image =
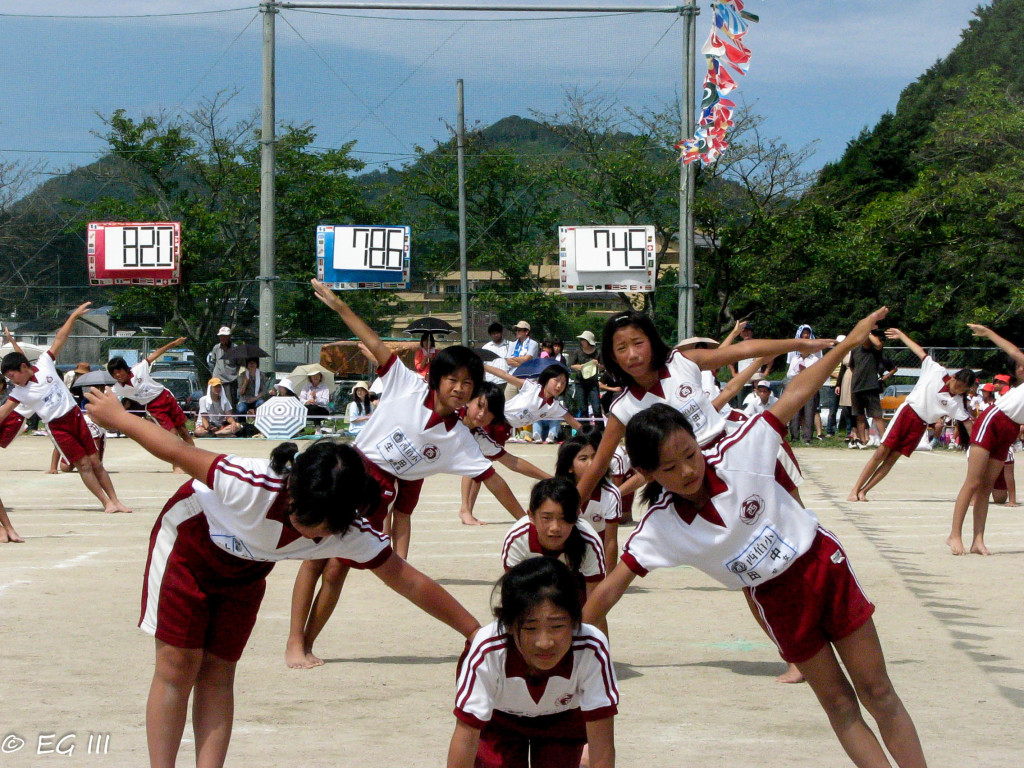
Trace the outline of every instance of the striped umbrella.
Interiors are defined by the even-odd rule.
[[[271,397],[256,409],[254,424],[257,430],[268,438],[275,439],[289,439],[305,427],[307,416],[307,409],[294,397]]]

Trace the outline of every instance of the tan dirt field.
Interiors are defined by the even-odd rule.
[[[106,463],[121,498],[135,507],[134,515],[104,515],[75,475],[47,476],[50,442],[43,437],[21,437],[0,456],[0,493],[25,544],[0,545],[0,768],[55,765],[147,766],[143,710],[153,665],[153,640],[136,629],[150,527],[164,502],[183,479],[126,439],[108,440]],[[994,556],[951,557],[945,544],[955,495],[966,471],[963,454],[941,450],[900,461],[865,505],[844,501],[868,451],[797,449],[806,477],[802,498],[843,542],[868,596],[879,606],[875,617],[894,683],[916,722],[931,767],[1024,765],[1024,509],[992,507],[987,542]],[[328,664],[312,671],[289,671],[283,662],[291,588],[298,563],[284,562],[274,570],[253,636],[237,670],[235,726],[228,766],[297,766],[422,767],[443,765],[453,724],[454,674],[462,639],[391,592],[369,573],[352,574],[337,612],[316,646]],[[699,572],[686,568],[654,573],[637,584],[610,615],[612,648],[620,683],[621,705],[616,721],[618,766],[645,768],[745,766],[826,768],[849,765],[809,688],[773,682],[784,666],[737,594],[729,594]],[[484,490],[476,511],[491,525],[471,528],[458,524],[458,478],[428,479],[414,520],[410,562],[438,580],[486,624],[491,583],[500,575],[498,552],[510,518]],[[199,442],[205,449],[265,457],[273,444],[262,440],[208,440]],[[555,446],[514,445],[511,450],[545,467],[553,467]],[[525,504],[531,481],[499,469]],[[195,764],[189,727],[178,765]]]

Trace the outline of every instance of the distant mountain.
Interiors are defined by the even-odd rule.
[[[881,193],[903,190],[913,183],[917,175],[914,154],[946,100],[944,87],[952,78],[976,75],[983,70],[995,70],[1014,92],[1024,94],[1024,69],[1021,65],[1021,53],[1024,49],[1024,0],[993,0],[989,6],[979,6],[975,11],[975,17],[961,35],[961,41],[947,57],[938,61],[902,92],[895,112],[885,114],[873,129],[863,131],[858,137],[850,141],[841,159],[824,167],[818,186],[837,186],[858,208]]]

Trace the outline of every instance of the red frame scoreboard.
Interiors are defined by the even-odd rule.
[[[610,225],[606,226],[559,226],[559,256],[560,290],[565,293],[588,292],[653,292],[657,279],[655,226]]]
[[[166,286],[180,283],[181,222],[93,222],[88,224],[87,241],[87,253],[90,285],[135,285]]]

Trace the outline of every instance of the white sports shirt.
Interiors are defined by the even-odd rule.
[[[518,393],[505,404],[505,418],[511,426],[517,428],[522,427],[540,420],[552,420],[561,419],[567,412],[566,408],[558,399],[547,399],[543,397],[541,386],[534,380],[527,379]]]
[[[68,413],[77,407],[75,400],[56,368],[52,351],[48,350],[36,360],[35,365],[30,365],[35,375],[23,386],[15,386],[11,389],[9,399],[35,412],[45,424]]]
[[[605,635],[597,628],[583,623],[574,631],[570,652],[538,682],[509,635],[495,621],[478,631],[459,667],[454,714],[459,720],[478,729],[486,725],[496,711],[519,717],[537,717],[559,714],[579,709],[586,721],[600,720],[617,714],[618,697],[617,682]]]
[[[666,490],[651,506],[625,545],[621,560],[640,577],[657,568],[690,565],[703,571],[732,590],[757,585],[780,574],[812,545],[819,523],[813,512],[802,508],[776,479],[780,444],[787,430],[770,411],[745,422],[705,454],[706,478],[712,497],[700,510]]]
[[[622,514],[622,504],[621,495],[618,488],[611,483],[601,482],[592,494],[590,498],[584,506],[580,515],[598,534],[602,534],[608,522],[616,523],[621,522]]]
[[[616,448],[611,460],[609,467],[611,474],[615,476],[619,476],[626,475],[632,469],[632,465],[630,461],[624,445],[620,443]]]
[[[725,427],[725,420],[714,408],[711,402],[703,392],[701,371],[698,366],[677,350],[672,350],[666,364],[659,372],[659,381],[648,391],[637,385],[626,387],[612,403],[610,411],[623,425],[627,425],[632,416],[657,403],[665,403],[686,416],[692,425],[699,444],[705,446],[722,433]]]
[[[220,455],[212,465],[205,485],[196,480],[192,480],[196,505],[195,512],[206,514],[212,542],[230,554],[243,559],[257,561],[277,561],[287,559],[319,559],[336,557],[357,568],[375,568],[388,559],[392,551],[388,537],[373,530],[365,520],[358,518],[343,535],[335,534],[318,539],[305,538],[291,526],[288,516],[288,504],[284,480],[270,468],[270,460]]]
[[[152,402],[167,389],[151,377],[151,364],[145,359],[131,367],[131,377],[127,385],[115,384],[111,387],[115,395],[122,398],[126,397],[137,402],[142,405],[146,405]]]
[[[994,406],[1005,413],[1010,419],[1019,424],[1024,424],[1024,384],[1010,389],[1007,393],[997,400]]]
[[[454,413],[444,418],[439,417],[433,412],[434,395],[422,377],[407,368],[393,354],[378,371],[383,387],[380,406],[375,410],[356,438],[355,445],[372,463],[393,475],[406,480],[416,480],[440,473],[447,473],[485,480],[494,472],[490,461],[481,452],[469,430]]]
[[[506,570],[531,557],[544,556],[546,552],[541,545],[535,528],[527,514],[515,522],[506,534],[502,549],[502,566]],[[581,574],[587,582],[597,582],[604,578],[606,571],[603,541],[590,524],[581,517],[577,519],[576,526],[586,542],[585,554],[581,566]],[[564,554],[558,557],[563,563],[568,564]]]
[[[484,429],[479,427],[475,427],[471,431],[472,436],[484,457],[493,462],[499,459],[506,454],[505,449],[489,436]]]
[[[941,418],[948,418],[958,421],[966,421],[969,417],[964,407],[963,397],[950,394],[947,384],[950,377],[945,367],[938,363],[930,356],[923,358],[921,376],[911,392],[907,395],[905,402],[921,420],[928,424],[933,424]]]

